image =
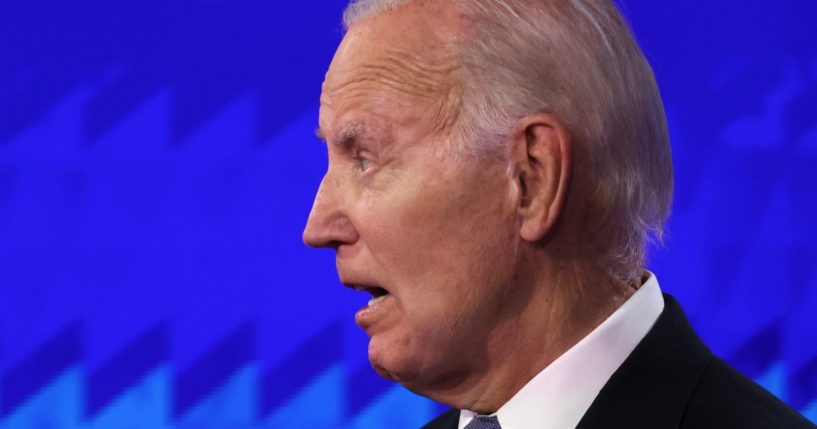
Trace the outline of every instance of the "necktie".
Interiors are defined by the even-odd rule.
[[[477,416],[463,429],[501,429],[501,427],[496,416]]]

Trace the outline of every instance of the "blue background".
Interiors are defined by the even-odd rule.
[[[353,323],[353,313],[367,298],[338,285],[332,252],[306,249],[299,238],[327,160],[322,146],[314,137],[321,79],[340,37],[343,1],[281,2],[254,0],[76,0],[1,0],[0,9],[0,428],[416,428],[443,408],[374,376],[366,360],[366,337]],[[667,107],[677,174],[676,198],[667,247],[655,253],[650,264],[665,290],[678,296],[695,326],[713,350],[817,421],[817,106],[817,45],[813,26],[817,2],[788,0],[658,2],[651,0],[625,0],[622,6],[655,70]]]

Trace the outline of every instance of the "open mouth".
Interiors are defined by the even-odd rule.
[[[352,288],[358,291],[370,293],[371,297],[367,304],[358,310],[355,314],[355,322],[365,330],[370,329],[376,321],[388,314],[388,303],[392,301],[392,294],[386,289],[382,287],[351,283],[343,283],[348,287]]]
[[[372,307],[390,295],[390,294],[386,289],[379,287],[366,287],[365,291],[371,294],[372,297],[368,303],[368,307]]]
[[[367,304],[359,311],[367,311],[372,309],[380,303],[390,297],[391,297],[391,293],[386,289],[382,287],[373,285],[350,282],[342,282],[344,285],[357,291],[370,293],[371,297]]]

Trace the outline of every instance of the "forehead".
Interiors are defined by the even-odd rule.
[[[328,70],[322,89],[321,100],[321,129],[329,126],[341,116],[366,109],[386,116],[402,110],[421,110],[426,113],[447,111],[441,104],[450,102],[458,84],[457,74],[459,62],[455,48],[456,33],[450,24],[451,19],[440,12],[440,2],[427,3],[417,2],[376,16],[353,26],[343,39]]]

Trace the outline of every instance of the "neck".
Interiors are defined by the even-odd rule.
[[[442,389],[424,393],[440,402],[482,414],[494,413],[509,400],[530,380],[604,321],[634,293],[632,285],[620,284],[604,275],[596,274],[602,271],[580,261],[567,262],[549,259],[544,264],[541,257],[537,262],[528,266],[536,267],[526,275],[519,277],[513,286],[514,293],[508,295],[507,307],[509,312],[506,322],[494,329],[489,336],[487,362],[472,363],[467,375]],[[519,287],[530,288],[526,293],[519,293]],[[513,301],[516,296],[521,297],[518,302]]]

